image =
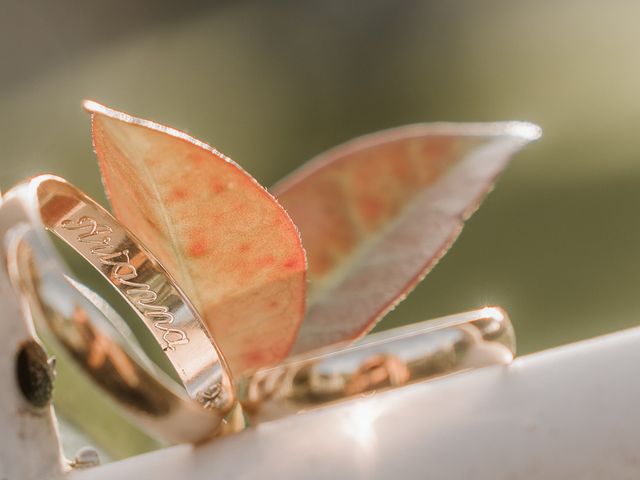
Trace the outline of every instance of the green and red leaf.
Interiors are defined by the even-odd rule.
[[[85,108],[92,114],[92,135],[107,193],[116,217],[138,236],[178,282],[202,315],[221,348],[233,372],[237,374],[277,363],[288,355],[304,314],[306,260],[297,230],[286,212],[266,190],[236,164],[213,148],[181,132],[107,108],[93,102],[85,102]]]
[[[271,190],[287,210],[300,230],[309,263],[309,291],[306,317],[293,350],[295,355],[336,343],[355,339],[365,334],[429,272],[457,238],[464,222],[475,210],[513,154],[540,134],[539,127],[524,123],[500,123],[496,124],[440,124],[407,126],[366,136],[337,147],[311,161]]]

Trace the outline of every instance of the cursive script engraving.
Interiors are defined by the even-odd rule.
[[[74,221],[70,219],[64,220],[60,225],[66,230],[82,232],[77,235],[76,242],[91,245],[91,254],[97,257],[101,264],[111,267],[110,277],[116,282],[124,286],[123,291],[130,301],[154,327],[162,332],[162,338],[165,343],[163,350],[175,350],[176,346],[189,343],[189,339],[185,331],[172,327],[175,317],[166,306],[154,304],[158,299],[158,294],[148,284],[134,281],[138,276],[138,271],[131,261],[130,253],[128,249],[120,250],[113,246],[110,234],[114,231],[111,226],[100,224],[93,218],[88,216],[83,216]]]

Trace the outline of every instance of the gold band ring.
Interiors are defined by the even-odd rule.
[[[508,315],[500,307],[486,307],[480,309],[422,322],[373,334],[352,345],[291,359],[282,365],[256,372],[252,377],[239,380],[240,401],[252,422],[259,422],[297,413],[347,399],[475,368],[491,365],[510,363],[515,353],[515,335]]]
[[[120,387],[128,386],[118,398],[121,404],[123,395],[133,395],[137,400],[144,399],[135,406],[129,401],[129,412],[142,419],[148,429],[168,440],[197,442],[214,435],[236,403],[236,397],[231,376],[222,355],[188,299],[165,270],[135,237],[123,227],[105,210],[75,187],[59,177],[42,175],[15,187],[4,195],[3,211],[23,220],[15,222],[14,233],[20,230],[31,249],[17,249],[12,270],[18,273],[22,293],[31,310],[50,320],[54,316],[64,323],[68,338],[97,338],[121,359],[127,359],[136,380],[120,378]],[[95,328],[98,316],[106,314],[100,304],[87,301],[87,293],[79,290],[77,284],[70,283],[61,267],[46,240],[37,230],[47,229],[61,239],[99,271],[120,294],[143,322],[164,352],[184,387],[188,398],[175,392],[165,381],[143,364],[139,355],[132,354],[111,336]],[[102,378],[103,385],[113,396],[113,389],[113,377]],[[92,364],[87,357],[80,361],[85,369]],[[107,321],[114,324],[114,315],[109,315]],[[56,330],[56,336],[61,337],[61,330]],[[89,351],[86,345],[78,347]],[[80,358],[77,349],[74,357]]]

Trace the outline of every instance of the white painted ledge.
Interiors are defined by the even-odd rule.
[[[4,267],[6,260],[3,254],[4,248],[0,248],[0,322],[1,326],[0,345],[0,480],[24,480],[58,478],[63,470],[63,460],[58,437],[57,427],[52,407],[48,406],[35,407],[27,401],[18,385],[17,376],[17,365],[18,353],[24,345],[35,342],[35,334],[31,322],[22,318],[21,303],[13,288],[7,271]],[[7,233],[15,217],[0,205],[0,245],[11,247],[11,237]]]
[[[491,367],[416,385],[292,417],[277,420],[197,448],[179,446],[96,468],[71,473],[72,480],[111,480],[115,478],[151,478],[155,480],[256,479],[449,479],[499,480],[504,479],[640,479],[640,328],[520,358],[508,367]]]

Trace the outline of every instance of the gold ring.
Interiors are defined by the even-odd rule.
[[[3,196],[3,223],[9,215],[13,220],[12,235],[22,237],[27,245],[7,253],[10,269],[16,276],[30,314],[45,319],[50,327],[57,324],[53,331],[68,350],[73,344],[72,354],[95,379],[150,431],[172,442],[201,441],[214,435],[237,403],[232,378],[223,357],[190,301],[154,257],[140,242],[103,208],[65,180],[51,175],[42,175],[13,188]],[[62,240],[98,270],[122,296],[148,329],[174,369],[187,394],[178,391],[137,353],[126,346],[130,339],[116,340],[124,334],[122,327],[111,331],[96,327],[101,318],[111,324],[117,323],[114,312],[106,313],[105,303],[87,300],[88,291],[69,279],[42,230],[48,230]],[[106,352],[111,354],[108,364],[95,359]],[[111,371],[111,375],[100,375],[101,371]]]
[[[500,307],[487,307],[480,309],[422,322],[369,335],[357,343],[338,349],[320,351],[306,356],[291,359],[284,364],[257,372],[253,376],[239,380],[240,400],[251,421],[256,423],[324,406],[342,400],[402,386],[484,366],[510,363],[515,354],[515,335],[508,315]]]

